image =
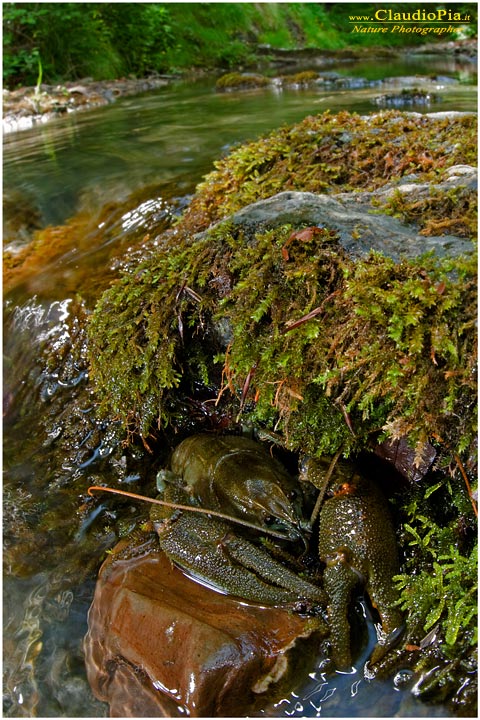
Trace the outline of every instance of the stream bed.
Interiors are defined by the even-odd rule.
[[[162,90],[117,100],[114,104],[72,114],[32,129],[4,136],[4,234],[6,247],[17,251],[31,243],[33,230],[63,224],[76,213],[103,217],[97,227],[74,250],[52,260],[40,255],[30,273],[10,289],[4,296],[4,707],[5,717],[107,717],[109,706],[94,699],[86,679],[82,647],[97,570],[106,550],[133,527],[141,509],[107,500],[91,512],[85,507],[87,486],[121,480],[129,490],[145,489],[166,457],[153,458],[140,446],[125,451],[119,426],[94,420],[80,319],[89,314],[99,294],[118,273],[124,256],[141,252],[141,238],[153,228],[168,227],[214,162],[234,145],[314,113],[345,110],[362,114],[380,110],[378,97],[400,92],[405,87],[427,86],[441,99],[404,108],[416,112],[475,111],[477,107],[475,67],[436,57],[412,57],[379,66],[378,62],[333,66],[328,70],[347,80],[322,87],[267,89],[217,93],[212,78],[191,82],[179,81]],[[384,683],[367,683],[361,670],[366,654],[359,659],[355,675],[324,676],[320,662],[289,697],[258,714],[269,717],[362,716],[449,716],[445,707],[418,702],[403,676]]]

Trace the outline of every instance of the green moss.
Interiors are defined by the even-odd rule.
[[[362,118],[345,113],[334,116],[327,113],[238,148],[203,182],[176,230],[165,233],[158,250],[106,292],[94,311],[89,330],[92,373],[104,413],[120,418],[130,430],[146,436],[164,423],[175,422],[175,401],[181,387],[187,395],[208,387],[211,398],[232,396],[242,416],[269,429],[277,428],[290,446],[328,454],[342,446],[345,454],[363,447],[382,432],[393,437],[408,436],[421,453],[424,443],[432,437],[459,453],[470,450],[474,441],[476,264],[474,258],[440,261],[432,256],[397,263],[376,253],[355,262],[344,255],[333,231],[312,227],[302,232],[288,226],[257,234],[221,223],[203,236],[191,233],[254,200],[287,188],[315,191],[378,186],[413,169],[423,178],[440,178],[446,165],[469,161],[476,149],[473,117],[451,120],[435,120],[392,113]],[[438,218],[442,201],[447,214],[454,215],[460,193],[450,192],[448,201],[433,189],[427,205]],[[470,228],[474,208],[464,205],[465,220]]]
[[[236,72],[232,72],[221,76],[216,83],[216,87],[218,90],[241,89],[262,87],[268,84],[269,82],[267,78],[258,74],[244,74]]]
[[[446,191],[432,187],[429,197],[413,200],[407,199],[402,192],[396,191],[382,207],[382,211],[400,218],[406,222],[414,222],[420,227],[420,234],[427,236],[436,235],[453,234],[462,237],[476,237],[478,224],[478,202],[477,193],[465,187],[459,187]]]
[[[167,251],[166,247],[157,262],[143,262],[132,275],[126,275],[105,294],[96,308],[89,328],[90,348],[93,376],[102,398],[101,409],[120,418],[126,426],[140,432],[146,438],[154,425],[159,425],[169,419],[162,402],[167,390],[178,386],[184,371],[180,354],[184,329],[187,333],[191,325],[202,322],[203,303],[194,299],[188,290],[194,283],[198,289],[201,273],[205,271],[201,265],[202,261],[208,266],[211,254],[207,241],[176,245]],[[196,354],[196,346],[194,342],[192,354]]]
[[[467,417],[471,394],[475,392],[474,369],[475,360],[476,262],[473,257],[463,261],[439,261],[433,256],[397,264],[374,253],[369,258],[355,265],[352,272],[347,273],[343,301],[338,309],[340,319],[331,348],[337,360],[321,379],[329,393],[340,391],[347,410],[360,409],[363,421],[374,415],[379,419],[379,408],[383,407],[382,424],[395,437],[406,435],[420,442],[435,435],[445,441],[453,439],[451,426],[454,416],[458,415],[453,434],[464,450],[473,440],[473,417]],[[451,275],[453,268],[458,274],[454,280]]]
[[[332,231],[297,233],[289,226],[250,236],[224,223],[202,237],[180,243],[174,234],[174,243],[154,259],[146,262],[105,294],[95,310],[90,327],[92,372],[106,412],[120,417],[125,424],[147,436],[153,424],[170,421],[164,403],[169,391],[186,381],[192,388],[197,382],[218,384],[221,363],[224,388],[233,394],[243,415],[258,424],[281,429],[290,448],[305,447],[322,454],[343,447],[345,452],[361,448],[382,428],[393,437],[407,435],[421,447],[432,436],[461,452],[474,443],[475,353],[475,261],[469,260],[451,262],[429,257],[397,264],[377,253],[355,263],[344,255]],[[231,328],[228,349],[211,341],[220,325]],[[328,421],[319,420],[319,407]]]
[[[442,179],[445,169],[457,164],[475,164],[477,153],[477,121],[473,115],[460,118],[437,119],[389,111],[363,117],[344,111],[334,115],[327,112],[317,116],[309,116],[296,125],[283,128],[255,141],[241,145],[227,157],[215,163],[216,168],[200,185],[182,221],[184,227],[197,231],[251,203],[285,190],[333,193],[362,189],[371,191],[413,173],[417,181],[437,182]]]
[[[318,79],[319,75],[316,71],[302,71],[289,75],[281,76],[282,84],[287,85],[306,85],[314,82]]]
[[[455,481],[453,477],[447,483],[441,481],[424,490],[417,489],[403,509],[405,520],[402,526],[403,546],[406,557],[403,568],[404,572],[394,579],[401,593],[400,604],[406,612],[409,640],[418,643],[435,627],[442,639],[442,652],[446,658],[457,658],[460,645],[475,647],[477,642],[477,592],[478,586],[477,543],[472,540],[474,530],[473,526],[468,529],[460,521],[454,509],[459,500],[453,496],[460,493],[468,506],[465,489],[452,487]],[[468,515],[460,514],[464,524]],[[449,508],[440,514],[439,507]]]

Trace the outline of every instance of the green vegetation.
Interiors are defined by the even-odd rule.
[[[154,72],[199,68],[230,68],[257,60],[259,45],[291,49],[302,47],[316,48],[321,52],[341,50],[349,47],[379,45],[406,45],[425,42],[425,36],[419,35],[350,33],[349,15],[372,15],[378,4],[310,3],[71,3],[3,3],[3,35],[4,83],[12,88],[20,84],[34,86],[42,66],[44,82],[51,83],[91,76],[95,79],[111,79],[128,74],[140,76]],[[447,4],[443,7],[454,12],[470,13],[472,19],[470,24],[459,26],[459,33],[464,36],[475,32],[477,11],[476,4]],[[405,6],[399,3],[389,4],[393,11],[405,12]],[[435,35],[426,38],[432,42],[442,36]]]
[[[262,87],[268,84],[268,79],[261,75],[252,73],[246,74],[235,72],[231,72],[219,78],[216,83],[216,88],[219,90],[235,89],[242,88],[242,89],[249,88]]]
[[[92,373],[105,413],[119,417],[129,429],[146,437],[157,427],[176,421],[173,399],[180,388],[191,395],[196,383],[231,391],[244,417],[270,429],[282,430],[288,446],[320,454],[343,447],[345,452],[362,448],[383,429],[392,437],[410,436],[420,454],[425,442],[434,437],[455,452],[470,452],[474,441],[476,264],[473,257],[451,261],[428,256],[398,263],[375,253],[357,263],[345,256],[331,231],[287,226],[252,234],[225,223],[200,236],[194,234],[251,202],[288,188],[333,192],[350,187],[374,188],[413,169],[429,178],[439,178],[446,165],[471,161],[475,153],[475,119],[436,120],[393,113],[365,119],[344,112],[334,117],[327,113],[235,149],[201,185],[176,230],[165,236],[162,250],[134,269],[103,295],[94,313],[90,327]],[[224,326],[230,328],[228,347],[214,339]],[[386,159],[387,148],[395,147],[395,156]],[[445,162],[446,142],[452,149]]]
[[[463,645],[465,651],[474,650],[477,642],[477,556],[478,550],[475,538],[475,522],[469,506],[470,502],[461,476],[452,472],[453,464],[448,474],[428,487],[416,487],[401,512],[405,518],[402,527],[402,545],[406,556],[402,574],[395,578],[396,584],[401,593],[401,606],[407,613],[408,635],[417,643],[434,628],[441,633],[443,656],[450,659],[458,658],[459,645]]]
[[[215,163],[215,169],[199,187],[186,213],[184,223],[194,230],[204,228],[253,202],[285,190],[331,193],[362,189],[374,190],[397,178],[414,173],[419,181],[439,181],[447,168],[457,164],[476,164],[476,122],[470,117],[443,120],[435,124],[435,135],[430,120],[390,111],[375,115],[364,121],[356,115],[345,112],[308,117],[300,123],[291,127],[284,127],[263,138],[243,144],[227,157]],[[472,226],[476,219],[473,206],[469,215]],[[450,201],[450,210],[457,212]],[[443,209],[440,202],[437,213]],[[449,217],[445,211],[443,218]]]
[[[345,258],[329,230],[305,240],[289,226],[248,237],[237,229],[224,225],[179,248],[177,235],[167,251],[141,265],[106,292],[95,310],[90,327],[92,372],[106,413],[121,418],[124,424],[148,437],[154,426],[175,422],[171,401],[179,385],[219,386],[219,364],[223,374],[223,391],[229,389],[241,408],[246,378],[254,373],[242,417],[267,428],[281,430],[289,447],[317,454],[332,453],[342,445],[345,452],[362,447],[384,427],[393,438],[407,435],[418,444],[418,453],[433,435],[458,452],[470,450],[474,441],[475,279],[475,261],[440,262],[432,257],[398,263],[374,254],[357,264]],[[232,335],[227,351],[217,352],[202,334],[201,327],[229,325]],[[222,299],[214,288],[228,285],[232,287]],[[313,312],[310,320],[290,326]],[[347,413],[354,436],[343,419]],[[456,280],[449,277],[455,264]],[[183,283],[190,290],[179,294]],[[289,260],[282,251],[287,245]]]
[[[401,606],[407,613],[409,628],[419,640],[439,622],[442,633],[445,642],[444,651],[447,656],[456,657],[459,639],[466,641],[467,646],[477,646],[477,545],[465,555],[458,549],[458,539],[451,528],[441,528],[424,515],[413,514],[411,524],[404,525],[412,537],[409,544],[418,546],[419,552],[411,555],[406,565],[407,572],[396,577],[397,588],[402,592]],[[441,546],[448,543],[446,549],[442,551]],[[423,553],[423,558],[418,557]]]
[[[90,76],[96,79],[112,79],[130,73],[141,76],[160,68],[164,60],[166,48],[173,42],[168,21],[168,13],[165,7],[156,3],[102,3],[4,3],[3,8],[3,79],[10,88],[19,84],[32,85],[37,81],[40,66],[43,70],[43,80],[50,83]]]
[[[477,624],[478,560],[477,525],[458,457],[449,463],[440,461],[438,469],[411,488],[397,510],[397,516],[402,519],[400,527],[400,543],[403,553],[402,573],[393,579],[400,593],[399,604],[405,613],[406,633],[403,644],[408,651],[399,662],[410,665],[420,679],[415,686],[417,696],[430,702],[446,702],[453,717],[465,717],[476,713],[477,690],[472,678],[477,666]],[[477,473],[471,468],[472,478]]]
[[[316,47],[322,50],[334,50],[345,46],[346,42],[340,29],[332,24],[327,6],[320,3],[214,3],[186,3],[179,6],[172,4],[169,9],[177,42],[167,55],[171,66],[182,68],[194,66],[207,67],[230,67],[254,61],[258,44],[269,45],[273,48],[285,48],[292,49],[305,46]],[[340,25],[347,26],[340,19]]]

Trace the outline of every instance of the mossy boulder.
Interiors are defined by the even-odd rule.
[[[389,113],[362,118],[344,113],[334,116],[326,113],[237,149],[203,183],[176,229],[165,233],[155,252],[127,274],[100,299],[90,324],[90,353],[93,377],[104,412],[120,418],[129,429],[146,437],[163,425],[176,422],[179,398],[198,396],[220,404],[227,394],[233,402],[231,422],[239,417],[280,433],[287,446],[319,454],[343,447],[346,454],[385,436],[408,436],[420,452],[428,440],[435,437],[457,452],[469,451],[474,443],[476,262],[469,240],[438,234],[438,247],[413,230],[411,248],[399,241],[391,258],[378,240],[379,233],[391,239],[393,224],[405,233],[405,224],[377,210],[376,230],[359,190],[400,187],[406,179],[424,188],[426,183],[441,196],[451,167],[474,159],[474,117],[437,118]],[[278,188],[299,188],[316,191],[317,215],[288,211],[288,193],[278,196],[273,226],[243,208],[253,200],[271,196]],[[330,199],[330,206],[343,208],[346,219],[357,199],[360,212],[347,233],[353,244],[378,250],[355,259],[345,241],[345,229],[328,208],[328,197],[342,190],[344,196]],[[465,215],[468,229],[475,212],[474,194],[470,187]],[[214,222],[238,209],[226,223]],[[423,251],[433,247],[443,252],[425,255]],[[347,207],[344,190],[354,191]]]
[[[458,450],[468,449],[473,438],[475,332],[475,259],[439,259],[433,255],[397,262],[375,252],[356,262],[347,255],[334,231],[327,228],[282,226],[252,234],[243,227],[229,223],[194,238],[177,250],[171,246],[152,263],[137,268],[134,283],[129,275],[107,292],[95,311],[90,328],[92,369],[106,410],[146,436],[155,424],[174,421],[168,409],[179,387],[191,395],[199,384],[212,388],[212,401],[228,388],[245,418],[269,428],[281,429],[289,447],[317,453],[333,452],[340,447],[361,449],[378,431],[387,429],[392,436],[407,435],[422,445],[432,437],[448,439]]]
[[[477,119],[473,114],[452,113],[427,115],[407,114],[395,111],[388,111],[362,117],[345,111],[335,114],[328,112],[309,117],[297,124],[284,127],[260,139],[238,146],[231,154],[215,163],[215,168],[199,186],[182,220],[182,228],[196,232],[254,202],[287,190],[333,195],[338,193],[362,190],[374,191],[390,184],[398,184],[405,180],[435,184],[442,180],[449,168],[458,165],[476,165],[477,151]]]
[[[256,88],[260,88],[269,84],[269,80],[263,75],[255,73],[246,73],[232,72],[221,76],[216,83],[216,89],[221,92]]]

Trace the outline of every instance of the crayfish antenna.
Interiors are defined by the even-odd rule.
[[[159,505],[170,508],[190,512],[204,514],[247,527],[283,540],[288,539],[285,535],[269,528],[256,525],[245,520],[228,515],[215,510],[193,506],[179,504],[157,499],[126,491],[103,486],[90,486],[87,491],[89,496],[93,497],[95,492],[106,492],[131,498],[132,499]]]

